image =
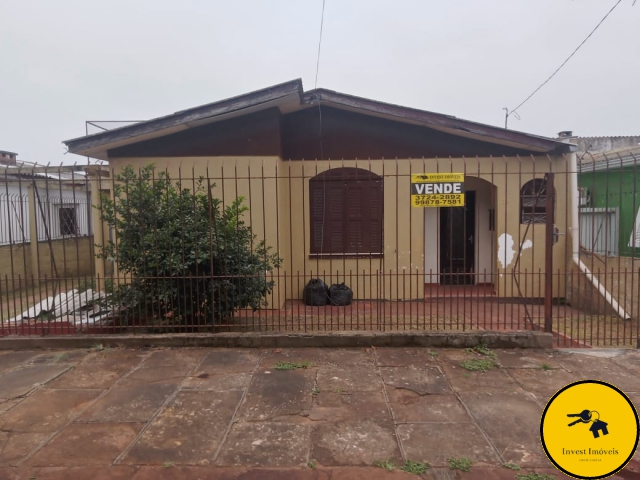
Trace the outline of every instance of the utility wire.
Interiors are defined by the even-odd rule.
[[[323,0],[322,6],[321,21],[319,39],[317,57],[316,71],[315,80],[315,84],[314,88],[317,88],[318,78],[319,67],[321,48],[323,30],[323,26],[325,6],[325,1],[327,0]]]
[[[514,113],[528,101],[557,74],[587,41],[622,1],[623,0],[618,0],[616,3],[599,22],[595,27],[588,35],[569,56],[554,72],[523,101],[515,108],[511,111],[507,111],[506,118],[507,118]],[[506,129],[506,123],[505,126]]]

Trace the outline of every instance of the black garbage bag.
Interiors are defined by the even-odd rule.
[[[303,300],[306,306],[325,306],[328,302],[329,290],[327,285],[320,279],[311,279],[305,287],[303,291]]]
[[[352,301],[353,297],[353,292],[344,282],[340,284],[335,284],[330,287],[329,292],[330,300],[332,305],[343,306],[350,305]]]

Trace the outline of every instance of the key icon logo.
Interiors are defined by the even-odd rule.
[[[588,423],[592,422],[593,424],[589,429],[592,433],[594,438],[599,438],[601,431],[603,436],[608,434],[608,424],[600,419],[600,415],[597,411],[583,410],[582,412],[575,414],[567,414],[567,417],[578,417],[578,419],[568,424],[569,428],[579,423]],[[595,414],[597,418],[593,418]]]

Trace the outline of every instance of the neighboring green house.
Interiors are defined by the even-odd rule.
[[[600,255],[631,257],[640,256],[640,146],[594,155],[585,154],[579,165],[580,209],[580,245],[587,250]]]

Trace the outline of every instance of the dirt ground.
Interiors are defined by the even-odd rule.
[[[490,358],[464,350],[401,348],[243,350],[239,349],[104,349],[98,346],[90,350],[50,351],[16,351],[0,353],[0,479],[225,479],[356,480],[418,478],[401,470],[408,460],[430,466],[421,479],[515,479],[517,474],[536,472],[566,478],[551,466],[539,443],[539,420],[545,404],[556,391],[572,381],[588,378],[603,379],[621,388],[635,402],[640,401],[640,352],[629,350],[497,350],[496,365],[485,372],[466,370],[460,362]],[[450,469],[450,458],[471,460],[470,473]],[[640,465],[634,461],[626,469],[628,475]],[[515,471],[502,467],[507,462],[522,469]]]

